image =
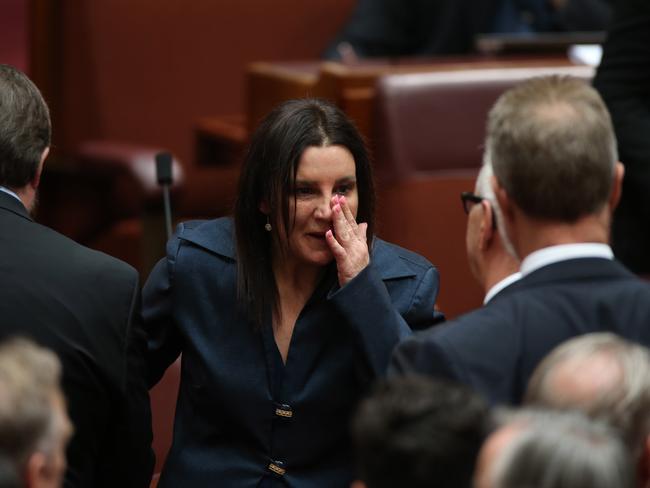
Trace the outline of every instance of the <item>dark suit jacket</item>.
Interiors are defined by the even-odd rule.
[[[438,286],[438,273],[423,257],[376,239],[369,266],[343,288],[335,287],[336,274],[333,266],[304,308],[295,326],[285,367],[282,363],[271,328],[270,313],[261,331],[248,322],[236,301],[236,260],[231,219],[219,219],[214,221],[181,223],[175,237],[169,242],[167,259],[157,264],[144,288],[144,313],[149,339],[149,363],[153,384],[182,350],[182,374],[174,428],[174,441],[161,477],[160,487],[195,486],[256,487],[264,477],[273,477],[268,468],[273,461],[281,462],[286,474],[277,476],[279,486],[336,488],[349,486],[352,475],[348,426],[350,414],[372,380],[385,373],[393,346],[410,332],[410,328],[430,325]]]
[[[0,336],[5,337],[16,335],[26,336],[55,351],[63,364],[63,386],[75,432],[67,452],[68,469],[65,482],[66,487],[148,487],[153,467],[150,409],[144,370],[144,346],[138,304],[138,276],[134,269],[122,262],[101,253],[90,250],[33,221],[22,204],[12,196],[0,191]]]
[[[391,367],[392,372],[398,374],[417,373],[456,380],[472,387],[494,403],[520,403],[529,378],[538,363],[553,347],[572,337],[590,332],[611,331],[650,347],[650,287],[615,261],[595,258],[582,258],[555,263],[536,270],[502,291],[485,306],[448,323],[405,341],[396,348]]]
[[[598,68],[594,83],[606,102],[612,117],[618,141],[619,156],[626,169],[621,202],[614,215],[612,234],[613,249],[618,259],[635,272],[650,274],[650,80],[650,3],[646,0],[618,0],[612,25],[605,43],[602,62]]]

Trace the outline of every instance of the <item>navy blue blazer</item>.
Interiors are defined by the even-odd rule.
[[[202,487],[215,486],[256,487],[263,479],[266,484],[296,487],[348,487],[352,475],[348,426],[350,414],[372,380],[385,374],[394,345],[409,334],[411,329],[431,325],[438,288],[438,271],[421,256],[376,239],[371,253],[371,264],[343,288],[337,286],[334,266],[297,317],[285,367],[275,343],[269,316],[266,326],[256,330],[236,304],[236,260],[232,220],[224,219],[181,224],[169,244],[167,258],[157,264],[143,290],[145,324],[149,335],[148,362],[153,385],[182,351],[182,375],[175,420],[173,444],[161,476],[160,488],[183,486]]]
[[[650,347],[650,287],[615,261],[597,258],[581,258],[555,263],[536,270],[500,292],[485,306],[448,323],[407,340],[396,348],[391,365],[391,374],[403,374],[416,373],[450,379],[469,385],[494,403],[520,404],[529,378],[535,367],[552,348],[571,337],[591,332],[610,331]]]

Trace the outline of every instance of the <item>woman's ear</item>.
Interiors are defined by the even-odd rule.
[[[266,200],[262,200],[259,205],[259,210],[264,214],[268,216],[270,213],[270,206]]]

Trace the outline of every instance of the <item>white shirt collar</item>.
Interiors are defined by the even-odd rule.
[[[0,191],[1,191],[12,196],[22,203],[22,201],[20,198],[16,193],[9,189],[3,186],[0,186]]]
[[[550,264],[571,259],[580,258],[596,258],[613,259],[614,256],[610,246],[600,243],[574,243],[547,247],[536,251],[530,254],[522,261],[520,269],[521,275],[524,276],[540,268]]]
[[[485,305],[497,294],[505,288],[511,284],[515,282],[521,278],[521,272],[515,272],[498,282],[489,289],[485,296],[483,303]]]

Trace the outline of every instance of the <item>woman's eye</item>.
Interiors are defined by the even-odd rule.
[[[340,194],[338,195],[343,195],[347,194],[350,190],[350,186],[348,185],[344,185],[346,186],[340,186],[335,189],[335,193]]]
[[[295,190],[295,194],[299,196],[303,195],[309,195],[313,193],[313,189],[312,189],[308,187],[297,187]]]

